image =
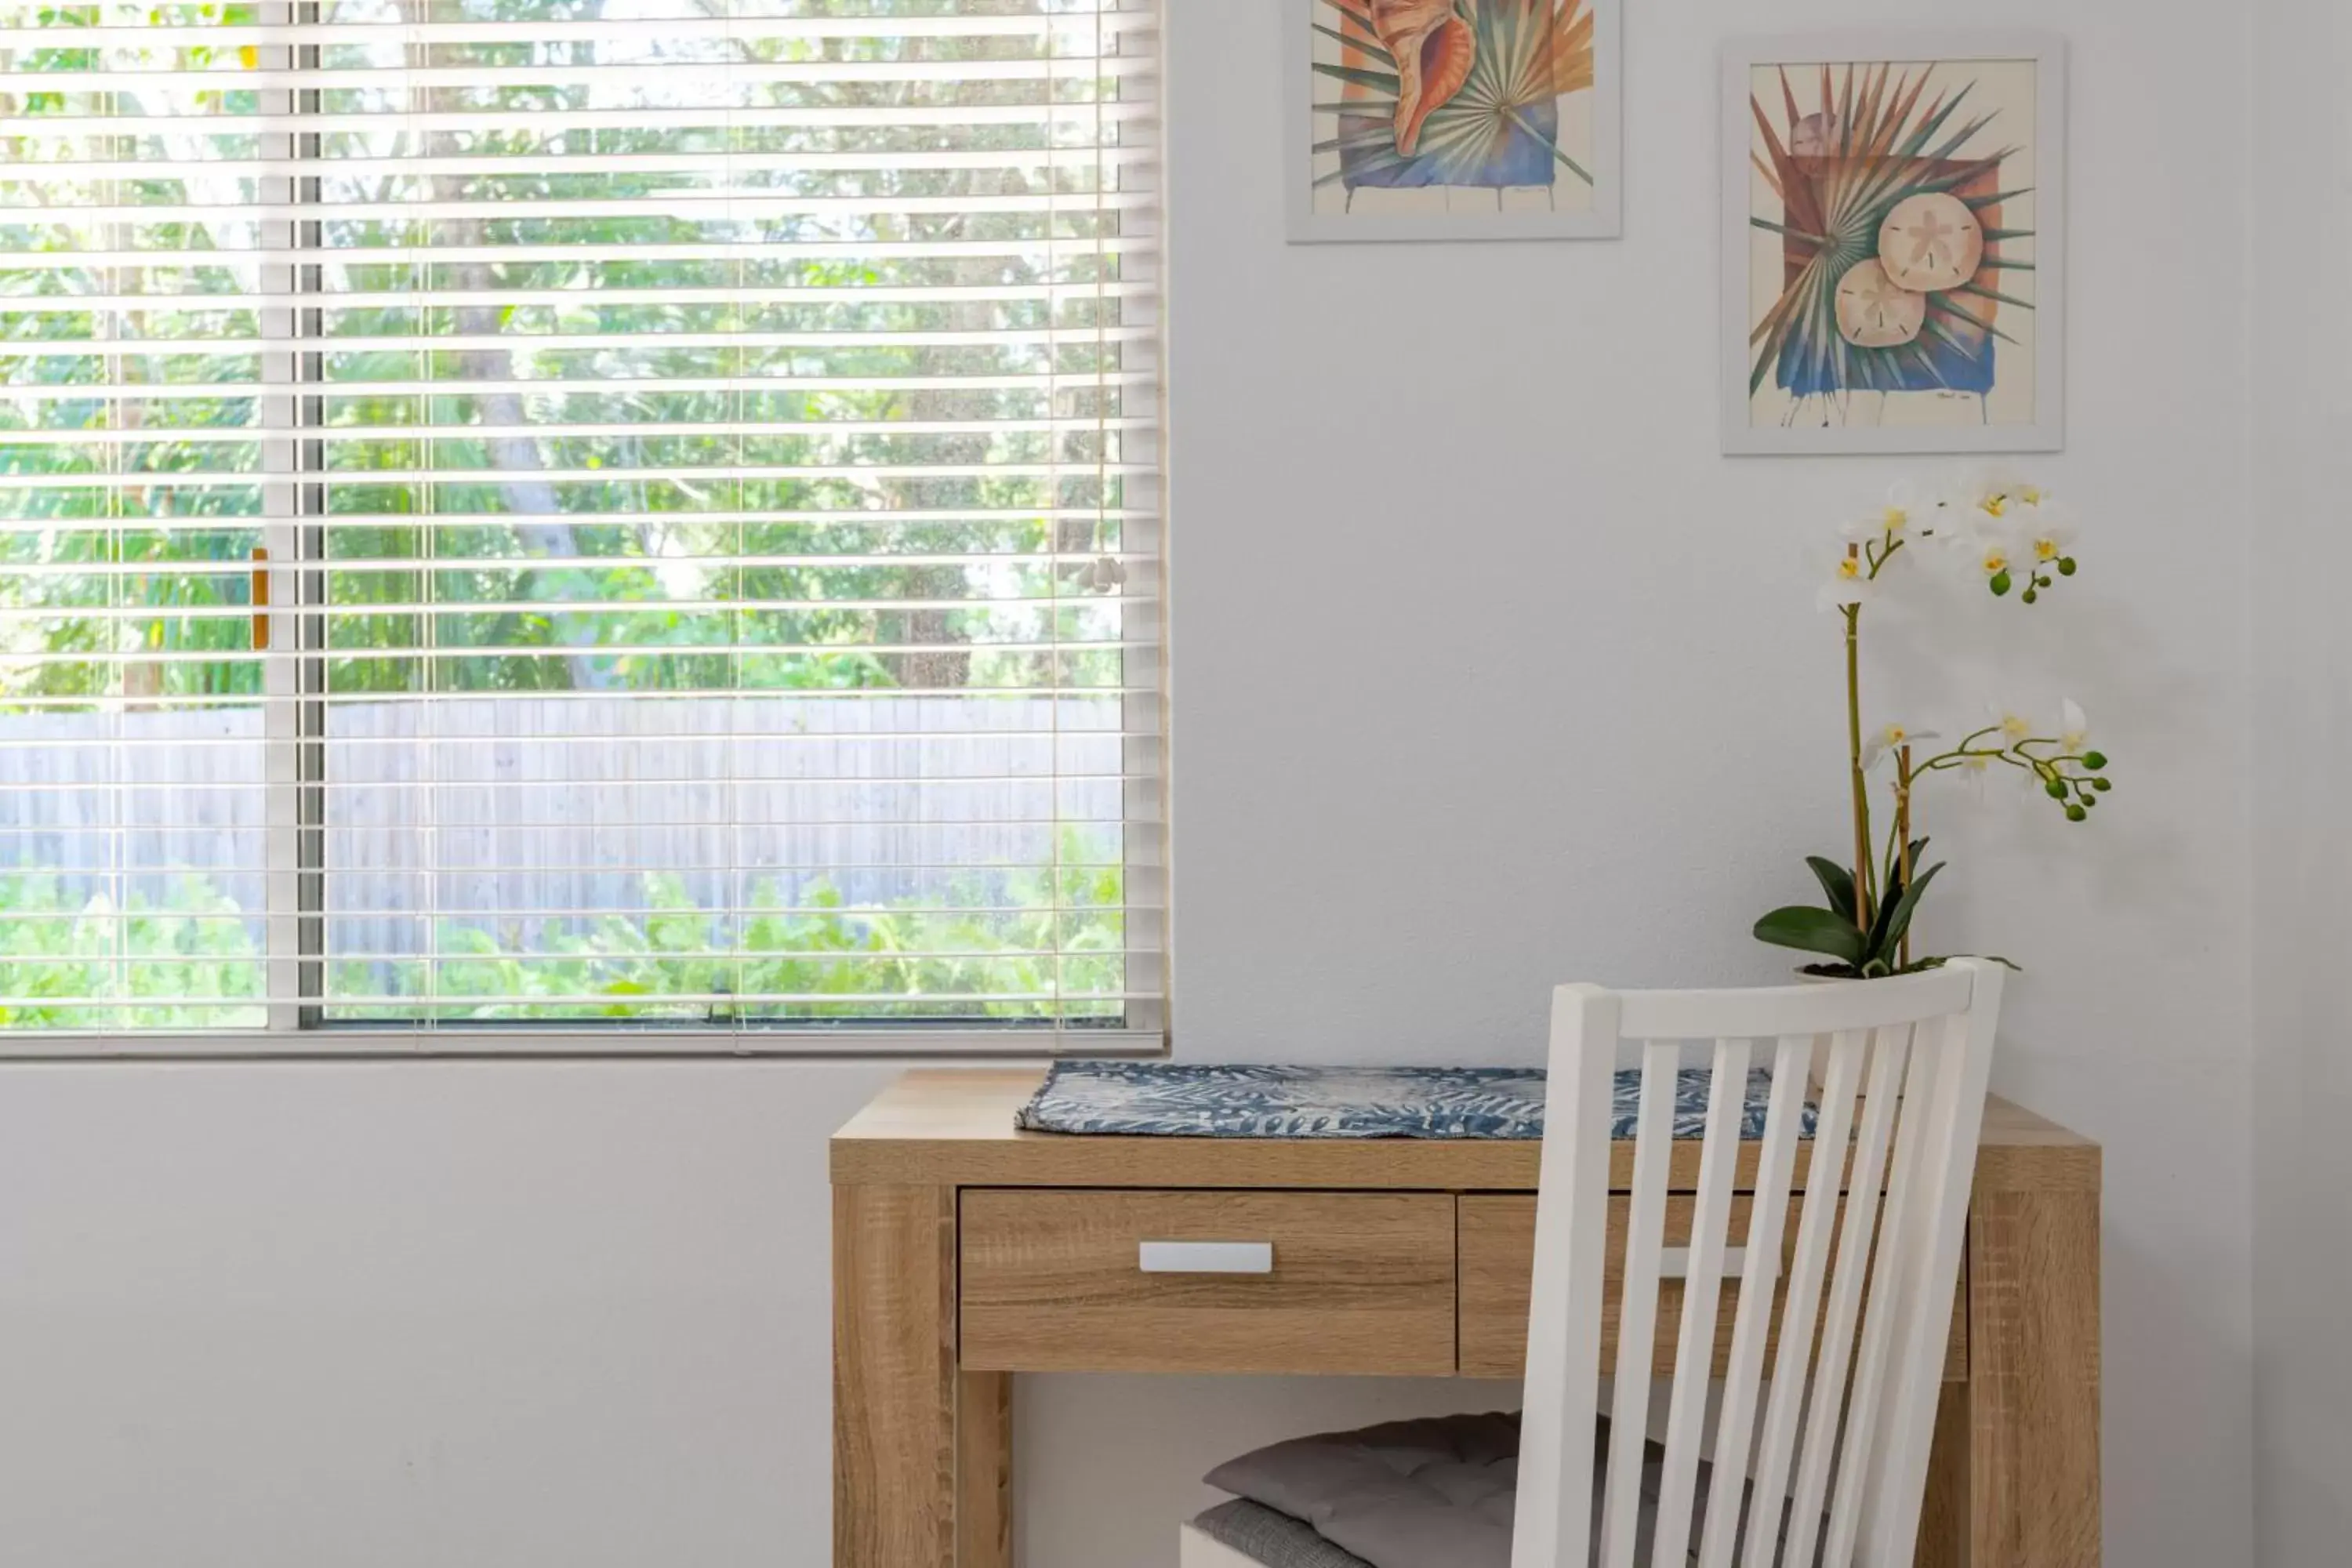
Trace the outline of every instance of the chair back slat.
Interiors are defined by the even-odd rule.
[[[1658,1498],[1653,1562],[1683,1563],[1687,1552],[1707,1408],[1734,1188],[1745,1115],[1752,1047],[1747,1039],[1722,1039],[1716,1044],[1692,1229]]]
[[[1969,1014],[1943,1020],[1937,1089],[1914,1206],[1900,1220],[1918,1239],[1895,1324],[1901,1339],[1878,1440],[1870,1452],[1857,1561],[1868,1563],[1908,1563],[1917,1538],[1937,1405],[1939,1401],[1946,1321],[1941,1310],[1959,1269],[1977,1148],[1980,1142],[1993,1046],[1994,1004],[1982,1000]],[[1989,969],[1982,984],[1997,999],[2003,976]]]
[[[1740,1283],[1713,1459],[1716,1476],[1745,1476],[1753,1440],[1765,1349],[1780,1281],[1789,1194],[1799,1139],[1812,1041],[1805,1036],[1783,1035],[1777,1043],[1746,1243],[1747,1266]],[[1732,1568],[1741,1511],[1741,1489],[1717,1485],[1710,1494],[1701,1536],[1700,1568]]]
[[[1869,1040],[1867,1030],[1843,1030],[1832,1038],[1819,1100],[1812,1157],[1809,1160],[1798,1237],[1790,1268],[1772,1384],[1754,1472],[1755,1496],[1764,1499],[1785,1498],[1800,1428],[1830,1254],[1843,1194],[1845,1170],[1843,1159],[1823,1152],[1847,1148]],[[1751,1528],[1742,1556],[1742,1568],[1773,1568],[1777,1518],[1770,1528]]]
[[[1635,1150],[1622,1274],[1613,1401],[1601,1550],[1597,1561],[1606,1568],[1633,1568],[1660,1288],[1664,1235],[1681,1058],[1679,1043],[1669,1040],[1646,1043],[1642,1049],[1640,1098],[1636,1114]]]
[[[1851,1481],[1864,1473],[1875,1442],[1894,1328],[1903,1309],[1902,1281],[1908,1271],[1908,1254],[1919,1242],[1915,1226],[1895,1223],[1913,1199],[1920,1179],[1927,1128],[1921,1113],[1931,1100],[1942,1053],[1933,1048],[1932,1024],[1916,1024],[1906,1085],[1895,1107],[1896,1139],[1891,1151],[1884,1205],[1874,1205],[1875,1226],[1864,1228],[1865,1247],[1855,1258],[1867,1260],[1875,1294],[1868,1300],[1861,1326],[1838,1451],[1837,1471]],[[1828,1504],[1826,1563],[1850,1564],[1859,1527],[1864,1487],[1848,1484],[1837,1487]]]
[[[1829,1285],[1823,1330],[1811,1378],[1797,1479],[1790,1495],[1791,1516],[1785,1561],[1811,1564],[1819,1543],[1860,1317],[1860,1305],[1876,1226],[1885,1168],[1913,1030],[1908,1023],[1876,1029]]]
[[[1909,1563],[1916,1537],[2000,993],[1997,971],[1971,961],[1926,974],[1843,985],[1725,993],[1616,993],[1574,985],[1557,994],[1540,1186],[1513,1568],[1870,1568]],[[1687,1247],[1668,1247],[1678,1080],[1686,1044],[1713,1040]],[[1643,1475],[1664,1282],[1679,1279],[1682,1301],[1652,1526],[1644,1517]],[[1595,1452],[1612,1202],[1625,1205],[1609,1452]],[[1615,1063],[1629,1046],[1641,1062],[1630,1192],[1610,1194]],[[1759,1142],[1743,1148],[1758,1042],[1769,1042],[1770,1082]],[[1737,1278],[1719,1400],[1712,1400],[1727,1290]],[[1807,1070],[1822,1038],[1829,1042],[1817,1090]],[[1751,1206],[1739,1235],[1734,1222],[1742,1192]],[[1790,1201],[1803,1154],[1802,1203]]]
[[[1546,1311],[1530,1317],[1527,1369],[1528,1387],[1584,1391],[1583,1395],[1526,1402],[1519,1474],[1522,1498],[1531,1493],[1546,1498],[1545,1507],[1520,1508],[1515,1519],[1512,1568],[1557,1568],[1589,1562],[1597,1391],[1591,1373],[1600,1361],[1618,1012],[1615,995],[1594,986],[1565,986],[1556,992],[1538,1199],[1538,1232],[1532,1295],[1546,1301]],[[1585,1049],[1587,1042],[1604,1041],[1606,1049]]]

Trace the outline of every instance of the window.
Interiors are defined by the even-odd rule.
[[[1156,19],[1152,0],[321,0],[290,5],[0,0],[0,1050],[575,1048],[594,1030],[614,1048],[1116,1045],[1162,1032]]]

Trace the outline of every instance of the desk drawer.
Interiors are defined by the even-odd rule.
[[[1466,1377],[1519,1377],[1523,1372],[1534,1245],[1535,1203],[1530,1195],[1464,1195],[1460,1200],[1460,1372]],[[1613,1370],[1630,1197],[1611,1198],[1603,1305],[1603,1366]],[[1654,1372],[1660,1376],[1672,1374],[1680,1327],[1684,1286],[1671,1279],[1661,1284]],[[1946,1381],[1964,1381],[1969,1372],[1965,1283],[1955,1308],[1945,1371]],[[1723,1289],[1716,1327],[1715,1370],[1719,1376],[1727,1370],[1739,1285],[1730,1280]],[[1677,1194],[1667,1198],[1665,1246],[1688,1247],[1696,1199]],[[1785,1221],[1783,1285],[1776,1294],[1774,1328],[1768,1342],[1768,1357],[1778,1349],[1778,1314],[1785,1303],[1786,1258],[1793,1256],[1801,1200],[1792,1200]],[[1732,1236],[1744,1238],[1750,1218],[1751,1200],[1743,1194],[1733,1199]]]
[[[1455,1198],[1444,1194],[966,1189],[961,1205],[960,1361],[967,1370],[1451,1374],[1455,1363]],[[1154,1272],[1144,1268],[1145,1243],[1194,1244],[1154,1250]]]

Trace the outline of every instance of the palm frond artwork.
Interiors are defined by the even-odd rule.
[[[1780,422],[1845,420],[1854,393],[1972,395],[1980,418],[2003,367],[1999,343],[2018,344],[2001,313],[2032,310],[2032,227],[2004,226],[2004,204],[2015,210],[2032,188],[2003,178],[2005,169],[2027,163],[2021,146],[2001,141],[2001,110],[1990,104],[1980,80],[1964,79],[1944,65],[1852,64],[1777,68],[1777,90],[1750,90],[1755,168],[1778,204],[1749,212],[1751,227],[1778,236],[1782,280],[1778,296],[1750,324],[1749,399],[1769,382],[1790,399]]]
[[[1326,16],[1314,28],[1341,45],[1337,60],[1317,59],[1313,70],[1339,86],[1338,100],[1315,104],[1317,111],[1337,115],[1337,135],[1314,144],[1315,153],[1338,153],[1338,166],[1316,178],[1318,186],[1339,184],[1351,197],[1360,189],[1557,187],[1564,178],[1589,191],[1593,174],[1561,145],[1562,108],[1590,95],[1595,80],[1593,16],[1587,0],[1320,0]]]

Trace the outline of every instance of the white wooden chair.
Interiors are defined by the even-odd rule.
[[[1620,992],[1571,984],[1556,994],[1510,1568],[1896,1568],[1912,1563],[2001,991],[1999,967],[1963,960],[1940,970],[1891,980],[1763,990]],[[1614,1082],[1622,1054],[1639,1057],[1640,1083],[1615,1367],[1601,1364],[1602,1289],[1612,1184]],[[1664,1240],[1678,1072],[1692,1041],[1713,1041],[1710,1090],[1696,1176],[1690,1247],[1669,1250]],[[1661,1280],[1685,1281],[1654,1510],[1641,1496]],[[1769,1059],[1772,1087],[1749,1180],[1739,1177],[1749,1073]],[[1182,1568],[1253,1568],[1253,1560],[1186,1526]],[[1725,1379],[1712,1377],[1721,1292],[1734,1275],[1739,1283]],[[1800,1137],[1817,1045],[1824,1041],[1813,1139]],[[1597,1452],[1601,1378],[1615,1373],[1606,1455]],[[1732,1234],[1734,1188],[1755,1194],[1745,1237]],[[1795,1169],[1807,1149],[1851,1155],[1806,1160],[1801,1185]],[[1702,1461],[1714,1479],[1700,1510]],[[1785,1299],[1774,1261],[1788,1258]],[[1720,1403],[1709,1439],[1710,1392]]]

